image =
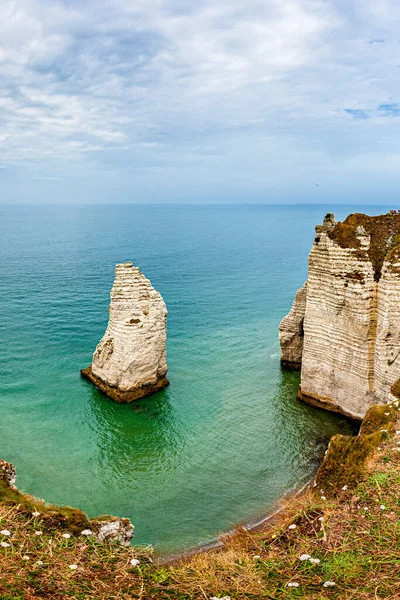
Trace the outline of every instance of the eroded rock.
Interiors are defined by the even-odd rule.
[[[90,521],[91,530],[92,530],[96,538],[99,542],[103,542],[106,540],[110,540],[117,541],[123,545],[128,546],[134,535],[134,527],[129,519],[124,519],[113,517],[107,517],[100,519],[94,519]]]
[[[111,302],[109,308],[109,322],[105,333],[94,352],[92,365],[80,372],[109,397],[118,402],[129,402],[154,393],[168,385],[166,355],[166,325],[167,309],[161,294],[153,288],[149,280],[131,263],[116,264],[114,283],[111,292]]]
[[[0,496],[0,500],[5,496],[7,502],[14,504],[24,513],[37,513],[44,527],[57,530],[65,530],[77,536],[83,534],[94,538],[99,542],[111,541],[120,543],[127,546],[134,536],[134,527],[129,519],[110,516],[103,516],[93,519],[88,519],[87,515],[79,509],[48,504],[42,500],[21,492],[15,487],[16,479],[16,470],[13,464],[0,460]]]
[[[304,321],[306,305],[307,289],[307,282],[297,292],[291,309],[288,315],[283,318],[279,327],[279,337],[281,348],[281,366],[300,371],[303,351],[304,331]]]
[[[295,356],[294,367],[301,361],[301,381],[299,399],[361,420],[371,404],[388,402],[391,385],[400,377],[400,215],[385,215],[370,217],[360,214],[352,214],[342,223],[336,223],[331,213],[324,219],[324,224],[316,227],[316,234],[309,258],[309,268],[306,293],[301,289],[296,296],[291,312],[283,320],[280,327],[282,363],[290,367],[290,357]],[[299,333],[302,318],[304,334],[303,341]]]
[[[14,465],[0,459],[0,480],[4,481],[8,486],[14,489],[16,480],[16,469]]]

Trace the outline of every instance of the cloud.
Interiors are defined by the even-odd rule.
[[[108,200],[117,188],[123,199],[130,199],[135,191],[143,200],[185,198],[194,191],[191,181],[196,181],[197,199],[211,195],[216,184],[225,198],[231,198],[233,173],[240,173],[242,189],[254,189],[287,197],[291,193],[307,194],[317,164],[319,180],[326,177],[335,187],[338,175],[331,170],[343,168],[343,160],[362,155],[371,144],[383,156],[398,155],[393,139],[393,118],[399,114],[398,64],[400,7],[388,0],[378,3],[307,0],[199,0],[195,1],[170,0],[3,0],[0,30],[0,179],[6,192],[0,201],[20,200],[21,186],[12,187],[14,179],[34,179],[45,183],[62,180],[67,200],[82,185],[95,200]],[[360,176],[361,164],[357,158],[355,178]]]

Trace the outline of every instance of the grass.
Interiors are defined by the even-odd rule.
[[[400,240],[400,215],[386,214],[372,217],[359,213],[350,214],[343,222],[338,222],[334,228],[328,232],[329,237],[344,248],[352,248],[360,251],[361,260],[365,254],[362,250],[358,239],[356,235],[356,227],[363,226],[366,232],[371,235],[370,246],[367,253],[372,263],[374,270],[374,275],[376,282],[380,279],[383,263],[386,258],[393,254],[393,258],[396,258],[392,251],[399,246]],[[359,273],[350,274],[353,279],[361,276]]]
[[[101,544],[77,534],[67,539],[62,535],[67,530],[39,516],[33,517],[31,499],[26,507],[22,496],[3,497],[0,503],[0,530],[9,529],[11,536],[0,535],[0,542],[10,543],[10,547],[0,547],[0,600],[67,599],[150,599],[201,600],[213,598],[288,600],[303,598],[312,600],[335,599],[374,600],[399,598],[400,580],[400,444],[400,425],[398,406],[388,407],[373,407],[368,414],[357,437],[336,436],[332,442],[317,480],[318,485],[307,490],[299,496],[283,501],[281,512],[258,532],[239,528],[234,534],[223,536],[223,548],[180,559],[168,564],[158,566],[151,548],[124,547],[113,543]],[[347,448],[358,445],[364,448],[357,460],[352,460]],[[336,461],[343,476],[328,478],[328,472]],[[304,553],[320,561],[299,560]],[[141,562],[136,566],[130,565],[133,557]],[[334,587],[324,587],[324,582],[334,582]],[[68,565],[77,565],[77,569],[71,570]],[[346,469],[348,456],[352,464]],[[299,587],[287,587],[290,582]]]
[[[400,379],[397,379],[393,384],[391,388],[391,394],[397,398],[400,399]]]

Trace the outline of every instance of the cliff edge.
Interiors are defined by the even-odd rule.
[[[309,403],[359,419],[364,417],[369,407],[375,403],[383,404],[389,402],[391,385],[400,377],[400,214],[388,214],[372,217],[357,213],[349,216],[342,222],[336,222],[332,213],[327,214],[322,225],[316,226],[316,234],[309,258],[308,281],[297,294],[291,312],[282,320],[279,330],[283,366],[301,369],[301,381],[298,397]]]
[[[149,280],[130,262],[116,265],[114,283],[110,294],[111,300],[109,308],[109,322],[105,333],[95,350],[91,366],[81,371],[82,376],[87,378],[109,397],[118,402],[129,402],[154,393],[168,385],[166,355],[166,325],[167,309],[161,294],[153,288]]]
[[[16,479],[16,470],[14,465],[0,459],[0,506],[8,509],[0,512],[2,518],[16,506],[19,513],[40,518],[40,524],[49,531],[68,531],[68,537],[75,536],[90,536],[99,543],[106,541],[115,541],[128,547],[134,535],[134,527],[129,518],[122,518],[106,515],[90,520],[85,513],[78,509],[65,506],[58,506],[46,503],[42,500],[21,492],[15,487]],[[3,538],[8,535],[3,529],[0,534]],[[4,521],[0,520],[0,524]]]

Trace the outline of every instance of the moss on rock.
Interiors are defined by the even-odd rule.
[[[360,258],[366,254],[372,262],[376,282],[380,279],[383,263],[389,252],[399,245],[400,241],[400,214],[387,214],[371,217],[361,213],[355,213],[348,216],[343,222],[339,222],[328,232],[328,236],[340,246],[344,248],[353,248],[359,250],[360,254]],[[356,231],[358,226],[362,226],[367,234],[371,235],[370,248],[366,251],[362,249]]]
[[[325,493],[333,495],[345,485],[354,486],[360,479],[366,470],[368,458],[379,445],[393,426],[396,418],[396,408],[390,405],[372,405],[368,411],[361,424],[358,436],[349,436],[337,435],[332,437],[325,457],[316,477],[316,483]]]
[[[399,399],[400,399],[400,378],[393,383],[393,384],[390,391],[393,396]]]
[[[33,513],[38,512],[44,529],[48,531],[65,531],[78,537],[84,530],[90,530],[98,540],[102,541],[108,537],[127,545],[133,536],[133,527],[129,519],[116,517],[108,515],[103,515],[94,519],[89,519],[87,515],[79,509],[66,506],[61,506],[50,504],[31,495],[20,492],[11,482],[9,474],[15,475],[15,467],[9,463],[0,460],[0,502],[3,506],[18,507],[19,513],[31,518]],[[110,532],[103,529],[108,525]],[[110,526],[111,523],[117,527]]]

